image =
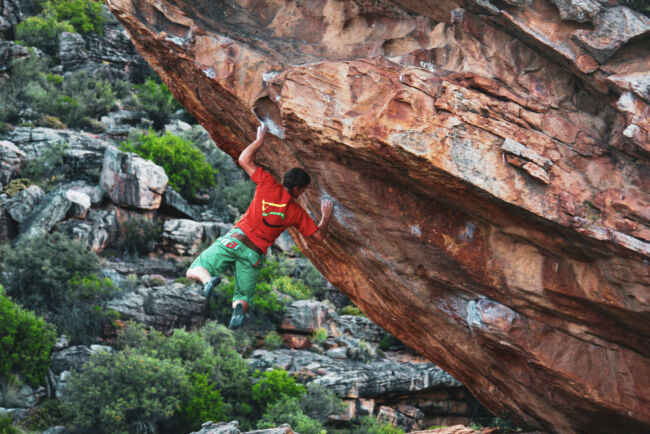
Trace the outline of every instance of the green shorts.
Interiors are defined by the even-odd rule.
[[[201,253],[194,261],[189,268],[201,266],[209,272],[212,277],[221,274],[227,266],[233,265],[236,286],[233,300],[243,300],[250,304],[263,261],[263,255],[261,255],[230,236],[234,232],[244,233],[238,228],[234,228],[225,235],[219,238],[208,248]]]

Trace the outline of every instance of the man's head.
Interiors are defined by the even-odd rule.
[[[311,180],[309,175],[304,169],[300,168],[292,168],[285,173],[283,179],[283,185],[292,196],[296,198],[302,194],[307,186],[309,185]]]

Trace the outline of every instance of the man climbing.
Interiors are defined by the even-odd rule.
[[[187,271],[186,277],[199,281],[204,285],[204,292],[208,299],[221,280],[219,275],[227,265],[233,265],[236,285],[232,305],[234,309],[229,327],[233,329],[241,326],[254,291],[266,250],[286,228],[292,226],[296,227],[304,237],[310,237],[320,242],[327,234],[329,221],[333,210],[333,203],[329,200],[321,200],[322,216],[318,226],[294,200],[302,194],[310,183],[310,178],[306,171],[301,168],[292,168],[284,174],[282,186],[272,176],[255,162],[255,154],[264,142],[267,132],[266,126],[260,126],[257,131],[257,138],[244,149],[238,160],[241,166],[256,184],[255,195],[245,214],[230,232],[219,238],[195,260]]]

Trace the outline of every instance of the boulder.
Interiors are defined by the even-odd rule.
[[[5,391],[2,401],[0,403],[1,404],[7,407],[18,408],[22,409],[34,407],[37,404],[46,396],[46,389],[42,386],[33,387],[27,384],[23,383],[20,387],[11,386],[11,392]]]
[[[131,129],[141,126],[147,123],[146,113],[126,110],[116,110],[118,111],[111,112],[101,117],[101,122],[107,127],[106,134],[113,136],[126,136]]]
[[[172,187],[168,185],[165,190],[163,195],[163,199],[161,207],[161,211],[167,215],[195,220],[195,221],[200,219],[199,213],[176,191]]]
[[[580,45],[601,64],[606,62],[619,48],[629,41],[638,38],[646,36],[650,33],[650,18],[647,17],[624,6],[620,6],[606,10],[595,18],[594,23],[594,30],[578,30],[573,33],[573,40]]]
[[[36,207],[45,197],[44,191],[38,185],[32,185],[19,192],[10,199],[9,200],[6,205],[8,213],[16,222],[21,223],[25,221]]]
[[[590,21],[603,9],[597,0],[551,0],[557,7],[559,11],[561,20],[573,20],[579,22],[586,22]]]
[[[0,38],[4,39],[8,39],[13,35],[14,27],[24,18],[21,9],[21,0],[0,0]],[[0,65],[3,63],[0,59]]]
[[[19,243],[25,240],[47,233],[59,222],[64,219],[72,205],[66,194],[66,190],[58,189],[44,197],[28,216],[19,224],[19,233],[16,242]]]
[[[26,159],[26,154],[11,142],[7,141],[0,141],[0,185],[4,184],[8,184],[11,179],[17,175]]]
[[[57,375],[61,374],[64,371],[79,370],[90,358],[93,352],[88,346],[80,345],[76,346],[71,346],[59,351],[54,351],[50,357],[50,369]]]
[[[82,243],[89,249],[95,252],[100,252],[111,243],[117,240],[118,232],[115,210],[100,210],[90,209],[86,215],[86,220],[67,220],[58,224],[57,229],[71,238]]]
[[[204,227],[202,223],[191,220],[183,219],[170,219],[165,221],[163,225],[162,242],[162,246],[165,251],[180,255],[195,255],[198,251],[204,236]]]
[[[108,195],[114,204],[146,210],[153,210],[159,208],[168,179],[163,168],[150,161],[143,159],[135,154],[122,152],[114,147],[107,147],[105,153],[104,161],[100,178],[100,186]]]
[[[63,72],[79,70],[87,67],[89,58],[85,48],[86,43],[81,35],[77,33],[63,32],[59,38],[59,55],[62,67],[63,67]]]
[[[385,337],[386,332],[367,318],[363,316],[347,315],[340,315],[335,320],[339,334],[347,334],[357,339],[362,339],[368,342],[378,344]]]
[[[31,160],[41,157],[45,151],[55,145],[64,146],[63,157],[66,177],[70,179],[83,178],[97,178],[96,170],[102,166],[105,151],[107,147],[113,145],[113,142],[89,133],[64,129],[62,130],[39,127],[17,127],[10,131],[0,134],[13,143],[26,154],[27,159]]]
[[[280,326],[280,330],[288,332],[299,333],[306,333],[311,334],[318,328],[325,328],[331,336],[337,332],[334,324],[331,320],[337,317],[335,311],[325,303],[313,300],[300,300],[292,303],[288,306],[285,312],[284,317]]]
[[[331,198],[336,206],[324,244],[291,232],[302,252],[374,322],[461,380],[495,414],[510,413],[512,422],[527,429],[557,432],[646,432],[650,424],[648,261],[650,257],[650,227],[643,217],[650,204],[646,169],[650,157],[648,103],[632,91],[621,92],[609,77],[647,71],[649,54],[647,18],[624,7],[607,7],[588,24],[562,19],[558,8],[546,0],[520,7],[482,0],[412,1],[323,0],[303,9],[284,1],[253,8],[244,0],[228,2],[228,14],[208,14],[214,5],[206,1],[162,1],[144,9],[137,0],[107,0],[108,5],[178,100],[198,119],[218,145],[235,160],[254,137],[260,119],[272,119],[284,140],[270,134],[257,156],[276,178],[296,164],[310,172],[313,192],[300,197],[298,202],[318,218],[321,198]],[[522,145],[554,164],[548,170],[501,147],[507,138]]]
[[[72,218],[85,219],[89,209],[91,205],[91,199],[89,195],[81,191],[72,189],[68,189],[65,193],[66,198],[70,201],[71,205],[67,215],[68,218]]]
[[[148,326],[163,330],[169,330],[173,328],[184,327],[191,328],[204,321],[204,315],[206,303],[204,295],[196,288],[185,286],[179,283],[172,283],[168,285],[157,287],[139,287],[136,291],[127,293],[120,297],[109,301],[106,305],[107,309],[112,309],[118,312],[123,320],[133,320]]]
[[[190,433],[193,434],[240,434],[239,424],[238,421],[214,423],[210,421],[203,424],[200,431]],[[250,431],[241,434],[292,434],[295,433],[287,423],[275,428]]]

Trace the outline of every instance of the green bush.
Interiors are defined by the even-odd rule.
[[[130,254],[146,254],[150,252],[155,248],[155,244],[162,234],[162,220],[156,220],[152,221],[142,217],[134,217],[126,220],[123,225],[124,234],[118,243],[118,247],[124,252]]]
[[[328,416],[342,414],[346,411],[346,407],[342,400],[322,384],[314,383],[310,383],[305,394],[301,397],[300,405],[303,412],[310,417],[324,424],[327,420]]]
[[[13,419],[11,415],[3,416],[0,415],[0,434],[21,434],[21,431],[13,425]]]
[[[280,368],[276,368],[266,371],[260,374],[257,370],[254,375],[259,379],[252,387],[252,397],[262,408],[284,398],[300,398],[306,391],[305,386],[296,383],[295,379],[288,374],[286,370]]]
[[[163,129],[173,113],[182,108],[182,107],[175,99],[165,84],[159,83],[153,79],[149,78],[142,85],[135,85],[137,98],[142,108],[153,122],[153,126],[157,130]]]
[[[320,434],[326,432],[319,421],[311,418],[304,413],[301,408],[299,399],[295,397],[280,397],[283,398],[268,405],[261,419],[257,425],[257,429],[265,429],[274,428],[282,424],[288,423],[292,427],[293,431],[302,434]]]
[[[650,17],[650,3],[646,0],[620,0],[618,5],[626,6],[643,14]]]
[[[108,433],[125,433],[144,430],[148,432],[155,432],[157,425],[166,421],[181,411],[183,403],[188,401],[192,390],[192,385],[184,368],[172,360],[160,359],[133,349],[128,349],[121,352],[101,352],[92,355],[90,361],[83,367],[82,371],[71,375],[64,399],[64,411],[77,428]]]
[[[116,340],[116,349],[133,350],[159,359],[172,361],[183,368],[192,386],[190,394],[182,403],[182,411],[175,415],[174,421],[167,421],[168,428],[191,425],[197,429],[205,420],[195,419],[209,413],[212,420],[224,420],[228,417],[236,418],[243,422],[250,414],[250,409],[243,408],[242,404],[251,402],[251,373],[246,362],[234,349],[235,342],[231,332],[224,326],[215,322],[209,322],[198,331],[189,332],[183,329],[176,329],[171,336],[166,337],[160,332],[153,330],[147,331],[140,325],[129,321]]]
[[[21,427],[25,428],[31,431],[36,431],[40,432],[44,431],[50,427],[65,424],[61,403],[58,399],[47,399],[35,407],[29,408],[20,423]]]
[[[391,424],[392,423],[383,422],[374,417],[370,416],[366,416],[361,419],[360,427],[354,431],[360,434],[404,434],[403,430]]]
[[[18,372],[29,384],[38,385],[42,383],[49,368],[49,358],[51,350],[56,340],[55,330],[41,318],[37,318],[32,312],[23,309],[15,304],[4,295],[4,291],[0,285],[0,378],[5,376],[12,372]]]
[[[280,276],[274,279],[272,283],[272,287],[276,290],[280,292],[288,295],[297,300],[303,300],[311,298],[311,293],[310,289],[301,282],[294,279],[288,276],[284,275],[285,276]]]
[[[328,331],[324,328],[320,327],[315,330],[314,331],[311,337],[311,341],[315,343],[321,343],[325,341],[327,339],[328,335]]]
[[[282,338],[280,334],[275,331],[270,331],[265,337],[263,343],[264,348],[268,350],[274,350],[281,347],[284,343]]]
[[[359,308],[353,305],[347,305],[341,309],[341,314],[343,315],[364,316],[364,315],[360,310]]]
[[[22,168],[20,173],[22,177],[27,178],[43,187],[50,182],[63,175],[64,171],[64,160],[65,152],[70,146],[66,144],[53,144],[46,149],[40,157],[26,161]]]
[[[3,246],[0,252],[0,276],[9,294],[27,308],[48,316],[61,330],[69,333],[72,340],[76,342],[87,342],[93,338],[92,333],[99,331],[111,320],[110,315],[99,306],[118,291],[109,279],[102,279],[96,276],[100,269],[99,260],[95,253],[86,250],[82,243],[71,240],[59,232],[35,237],[25,241],[15,248]]]
[[[37,47],[49,55],[54,56],[58,50],[58,46],[59,36],[64,32],[74,32],[75,30],[72,24],[66,21],[61,22],[54,16],[49,14],[28,17],[15,27],[15,35],[17,40],[25,45]]]
[[[24,109],[29,108],[35,112],[33,121],[38,124],[50,125],[54,116],[71,128],[92,126],[93,120],[109,112],[116,103],[116,93],[109,82],[86,71],[71,73],[64,77],[48,72],[48,63],[46,59],[40,59],[34,54],[25,59],[16,59],[12,62],[9,80],[0,81],[0,95],[3,99],[3,104],[0,108],[0,121],[14,123],[18,122]]]
[[[75,32],[83,34],[94,33],[100,35],[103,33],[103,25],[105,20],[102,14],[102,6],[103,2],[92,0],[52,0],[45,3],[44,14],[51,14],[60,22],[69,22],[73,27]]]
[[[184,196],[190,198],[194,196],[199,189],[206,188],[214,185],[214,170],[206,161],[204,155],[190,142],[168,132],[160,136],[151,130],[146,134],[139,134],[134,142],[128,141],[121,144],[120,149],[127,152],[134,152],[164,168],[169,180],[169,185],[178,191]]]

